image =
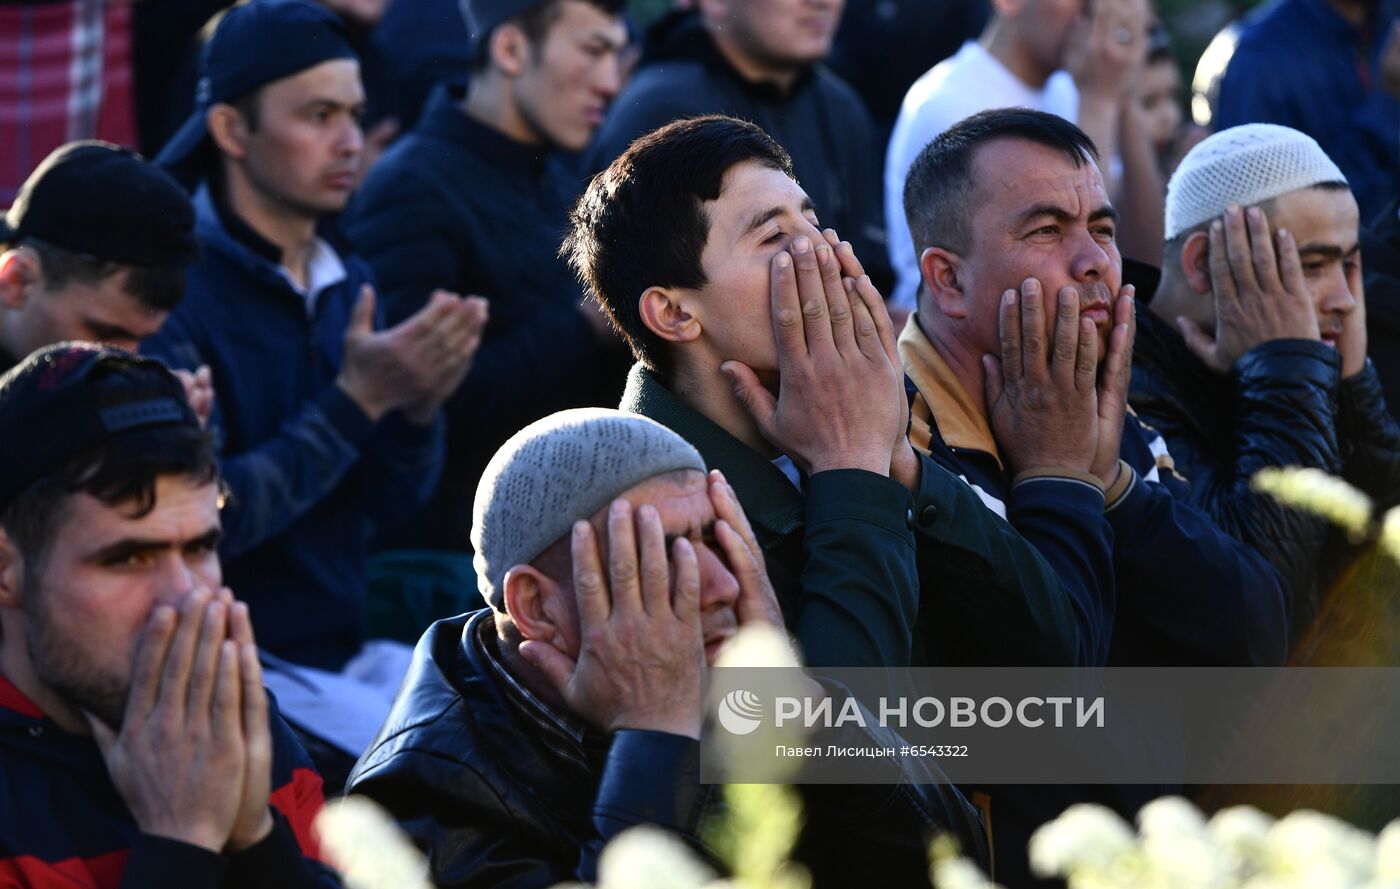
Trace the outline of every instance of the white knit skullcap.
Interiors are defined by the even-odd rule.
[[[691,469],[704,473],[707,467],[696,449],[672,430],[648,418],[610,409],[589,408],[561,411],[530,424],[504,443],[485,468],[475,495],[471,536],[479,591],[495,609],[504,610],[504,576],[512,566],[529,563],[568,532],[575,521],[588,518],[633,486],[671,471]]]
[[[1292,128],[1270,124],[1247,124],[1226,129],[1203,140],[1186,154],[1168,184],[1166,200],[1166,236],[1167,240],[1222,215],[1228,205],[1250,206],[1299,189],[1330,183],[1346,184],[1345,176],[1314,139]]]

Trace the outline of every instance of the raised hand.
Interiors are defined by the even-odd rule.
[[[372,287],[364,286],[346,330],[344,364],[336,382],[375,421],[391,410],[402,409],[413,422],[429,423],[438,407],[456,388],[469,371],[488,319],[488,304],[480,297],[463,298],[444,290],[435,291],[422,309],[393,328],[377,331],[373,328],[375,303]]]
[[[1124,285],[1115,300],[1113,307],[1113,327],[1109,336],[1107,357],[1100,371],[1097,395],[1098,436],[1094,459],[1090,471],[1109,489],[1117,479],[1121,466],[1120,459],[1122,431],[1127,411],[1127,402],[1131,381],[1131,359],[1136,330],[1135,289],[1132,285]]]
[[[784,621],[772,584],[767,573],[763,553],[734,491],[720,470],[711,470],[708,479],[708,493],[716,514],[715,535],[729,567],[739,584],[739,596],[735,605],[737,621],[741,626],[750,623],[765,623],[782,630]]]
[[[1064,67],[1071,75],[1081,94],[1094,99],[1113,99],[1122,94],[1146,53],[1146,31],[1150,15],[1145,0],[1095,0],[1087,15],[1080,18],[1072,28],[1067,43]]]
[[[163,603],[154,608],[138,643],[127,704],[119,731],[91,713],[84,713],[107,765],[113,783],[143,833],[177,840],[218,852],[223,851],[241,817],[248,761],[243,722],[243,688],[238,644],[227,638],[228,599],[201,588],[191,593],[177,610]]]
[[[900,382],[860,286],[848,292],[835,253],[827,242],[814,245],[810,237],[796,237],[790,250],[775,255],[771,269],[772,312],[780,375],[777,398],[761,385],[752,369],[734,360],[720,365],[734,386],[736,397],[753,418],[764,438],[809,473],[842,468],[858,468],[889,476],[892,444],[899,428]],[[862,286],[873,291],[865,277]]]
[[[265,838],[273,827],[270,805],[273,748],[270,729],[267,694],[262,682],[262,673],[248,608],[245,603],[232,601],[229,596],[229,637],[238,648],[242,687],[242,729],[247,761],[238,817],[232,829],[228,845],[229,850],[235,852],[250,847]]]
[[[1080,317],[1079,293],[1071,286],[1060,289],[1053,342],[1048,350],[1045,340],[1045,310],[1040,282],[1032,277],[1023,281],[1019,297],[1015,289],[1004,292],[1000,307],[1001,361],[989,355],[983,357],[989,421],[1002,455],[1014,471],[1051,468],[1088,473],[1095,464],[1099,443],[1099,418],[1097,392],[1097,330],[1090,319]]]
[[[207,365],[202,365],[194,371],[179,369],[172,370],[183,386],[187,400],[199,421],[201,426],[207,426],[213,407],[214,396],[211,371]]]
[[[702,690],[706,665],[699,604],[700,582],[697,554],[689,540],[679,536],[672,545],[670,561],[659,515],[653,506],[643,505],[634,512],[630,502],[619,498],[609,507],[607,571],[603,566],[594,531],[589,521],[575,522],[571,539],[574,585],[579,621],[579,651],[574,659],[545,641],[529,640],[520,645],[520,655],[543,672],[572,710],[603,730],[644,729],[699,738],[703,719]]]
[[[1287,229],[1276,232],[1277,252],[1266,216],[1260,208],[1249,208],[1247,212],[1236,206],[1229,207],[1223,219],[1212,222],[1209,232],[1208,263],[1215,304],[1216,324],[1213,336],[1185,317],[1176,319],[1187,346],[1204,364],[1219,372],[1226,373],[1240,356],[1261,343],[1280,339],[1321,339],[1316,313],[1302,270],[1297,244]]]

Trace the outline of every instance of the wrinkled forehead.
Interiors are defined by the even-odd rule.
[[[1017,139],[1002,139],[987,143],[973,157],[974,207],[992,209],[997,213],[1017,215],[1038,204],[1053,203],[1077,215],[1086,216],[1110,202],[1104,180],[1096,161],[1086,155],[1078,165],[1064,151]]]
[[[666,473],[637,484],[617,496],[632,504],[634,510],[644,505],[651,505],[659,514],[664,532],[668,535],[680,535],[702,530],[714,521],[714,509],[709,497],[705,474],[697,470],[684,469]],[[614,498],[591,517],[595,527],[606,529],[609,506]]]
[[[1356,243],[1359,235],[1359,210],[1356,200],[1349,189],[1313,186],[1286,193],[1261,204],[1273,228],[1287,228],[1300,246],[1315,245],[1339,248],[1347,253]]]

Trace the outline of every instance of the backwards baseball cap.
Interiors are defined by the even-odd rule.
[[[528,564],[568,532],[576,520],[587,519],[625,491],[651,478],[672,471],[690,469],[705,473],[705,464],[697,450],[674,431],[646,417],[610,409],[588,408],[560,411],[527,426],[502,445],[484,471],[476,491],[471,534],[479,591],[496,610],[504,610],[504,576],[515,565]]]
[[[235,102],[263,86],[330,60],[357,57],[343,21],[325,7],[305,0],[257,0],[233,7],[225,14],[201,53],[194,111],[161,152],[156,162],[174,172],[181,182],[192,186],[204,171],[208,144],[207,112],[214,104]]]
[[[546,0],[460,0],[461,9],[469,33],[471,54],[475,56],[482,51],[486,40],[498,25],[540,4]]]
[[[1166,215],[1165,237],[1169,240],[1212,219],[1222,216],[1229,205],[1249,206],[1307,187],[1328,184],[1346,184],[1346,177],[1313,138],[1288,127],[1271,124],[1247,124],[1222,130],[1201,141],[1186,154],[1168,183],[1165,211]]]
[[[0,438],[0,510],[32,483],[54,471],[73,458],[116,437],[142,433],[159,427],[182,428],[202,436],[201,427],[185,396],[183,385],[162,363],[118,348],[88,343],[66,342],[39,349],[0,378],[0,429],[7,430]]]
[[[24,182],[12,207],[0,221],[0,243],[13,244],[32,238],[69,251],[120,264],[147,267],[183,267],[194,260],[197,250],[194,232],[194,211],[187,195],[167,173],[130,150],[100,141],[72,142],[53,151]]]

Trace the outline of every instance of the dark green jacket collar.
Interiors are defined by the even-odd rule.
[[[779,468],[705,416],[684,404],[651,372],[638,363],[631,368],[620,406],[621,410],[640,414],[663,424],[683,437],[699,451],[709,467],[721,470],[738,496],[762,546],[767,547],[772,537],[786,536],[801,528],[804,512],[803,497]]]

